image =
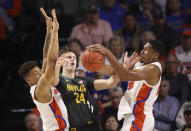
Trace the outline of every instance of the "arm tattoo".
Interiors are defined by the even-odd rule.
[[[42,73],[44,73],[46,69],[46,59],[49,47],[51,41],[51,37],[52,33],[47,33],[46,36],[43,49],[43,60],[42,69]]]
[[[47,33],[46,36],[43,50],[43,56],[46,56],[48,52],[49,47],[51,38],[51,34],[53,33]]]

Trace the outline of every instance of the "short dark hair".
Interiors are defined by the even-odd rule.
[[[150,40],[149,42],[152,46],[152,47],[154,50],[155,51],[159,53],[159,57],[163,55],[164,53],[164,46],[160,40]]]
[[[70,39],[68,44],[70,45],[70,43],[76,43],[80,46],[81,50],[84,50],[84,48],[80,40],[76,38],[71,38],[73,39]]]
[[[168,81],[168,79],[164,76],[162,76],[161,81]]]
[[[37,62],[38,61],[27,61],[23,63],[18,70],[18,72],[19,76],[23,78],[24,79],[25,79],[27,75],[30,70],[38,65]]]
[[[127,11],[124,16],[124,20],[127,16],[133,16],[136,21],[136,17],[135,13]]]
[[[175,61],[178,61],[178,59],[176,55],[174,54],[168,53],[166,57],[166,62],[168,59],[168,58],[172,56],[173,57],[177,60]]]
[[[77,53],[75,49],[74,49],[69,46],[63,46],[65,47],[61,47],[59,51],[59,58],[63,53],[72,52],[76,55],[76,61],[77,63],[76,67],[78,67],[80,54]]]
[[[162,81],[166,81],[167,82],[169,87],[170,87],[170,83],[168,79],[167,80],[166,76],[163,75],[161,79],[161,83]]]
[[[105,127],[106,122],[110,117],[114,117],[118,124],[118,128],[120,128],[120,124],[117,118],[117,115],[113,113],[108,113],[110,114],[105,115],[105,117],[104,117],[102,122],[102,126],[104,129],[105,131],[106,129],[106,125]]]

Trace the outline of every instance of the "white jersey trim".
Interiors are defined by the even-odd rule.
[[[39,105],[49,105],[53,100],[53,96],[51,91],[51,100],[50,101],[46,103],[42,103],[35,99],[35,91],[37,87],[37,85],[33,85],[35,86],[32,86],[30,92],[32,96],[34,102],[38,104]]]

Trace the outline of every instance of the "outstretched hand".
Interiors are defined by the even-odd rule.
[[[48,31],[52,31],[52,18],[48,16],[47,15],[43,8],[41,6],[40,10],[46,21],[47,32]]]
[[[95,51],[100,53],[104,55],[106,55],[107,47],[106,49],[103,45],[99,44],[93,44],[95,45],[91,45],[86,48],[90,51]]]
[[[53,9],[51,13],[53,18],[53,27],[54,31],[58,31],[59,29],[59,24],[57,20],[56,13],[55,9]]]
[[[134,52],[133,53],[129,58],[128,56],[128,52],[126,52],[124,59],[124,64],[126,69],[130,69],[134,67],[135,64],[139,61],[140,61],[140,55],[139,57],[138,53]]]
[[[63,54],[57,59],[56,66],[57,67],[61,67],[63,64],[65,60],[65,54]]]

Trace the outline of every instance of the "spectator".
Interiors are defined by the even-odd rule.
[[[13,18],[19,15],[21,11],[21,0],[2,0],[4,1],[0,2],[0,18],[1,16],[3,20],[6,27],[7,27],[8,31],[12,31],[14,28],[14,22],[15,22]]]
[[[169,81],[165,78],[163,77],[161,81],[159,93],[159,95],[153,106],[154,109],[153,112],[155,120],[155,126],[154,128],[158,130],[165,131],[169,131],[173,130],[172,128],[173,122],[179,109],[179,102],[177,98],[168,95],[168,93],[170,88]]]
[[[166,71],[165,75],[167,79],[168,79],[170,83],[170,87],[171,87],[169,91],[169,95],[174,96],[180,101],[180,104],[181,106],[184,102],[188,100],[189,94],[189,86],[188,77],[185,75],[181,73],[178,73],[178,61],[176,56],[175,55],[169,54],[166,59]]]
[[[120,129],[119,123],[115,115],[111,114],[109,115],[104,119],[103,124],[104,131],[119,131]]]
[[[171,50],[170,49],[170,54],[172,54],[176,55],[176,56],[180,62],[179,72],[181,72],[189,77],[190,84],[191,82],[191,24],[189,25],[184,27],[182,30],[180,41],[180,45]]]
[[[126,11],[126,9],[124,9],[124,8],[120,6],[115,4],[116,0],[101,0],[103,1],[103,5],[100,8],[100,14],[99,14],[101,19],[105,20],[110,23],[111,26],[113,31],[115,31],[121,29],[123,26],[123,21],[124,15]]]
[[[184,116],[184,112],[185,108],[186,108],[191,105],[191,101],[186,101],[181,107],[176,117],[176,126],[179,130],[180,129],[184,127],[185,124],[186,126],[186,122]]]
[[[4,23],[1,17],[0,18],[0,40],[5,40],[6,39],[6,35],[4,25]]]
[[[71,39],[68,41],[71,41],[67,44],[70,46],[74,49],[75,49],[78,54],[81,54],[84,50],[84,48],[81,42],[80,41],[80,40],[73,38],[75,39]]]
[[[124,54],[124,42],[122,38],[118,36],[116,36],[112,37],[109,41],[108,46],[108,48],[113,54],[117,59],[119,62],[123,62]],[[106,56],[105,59],[105,63],[106,65],[110,65],[109,61],[108,60]]]
[[[122,7],[126,9],[128,11],[130,11],[134,13],[138,13],[139,12],[139,8],[138,4],[139,6],[138,2],[139,4],[139,0],[116,0],[116,4],[118,4]]]
[[[153,0],[140,0],[140,9],[141,13],[139,13],[136,15],[138,24],[139,27],[144,30],[150,30],[152,26],[153,22],[153,15],[154,5]]]
[[[154,1],[160,8],[163,13],[166,13],[166,8],[167,0],[154,0]]]
[[[180,11],[182,10],[180,10],[181,4],[181,0],[168,0],[167,5],[168,6],[167,11],[168,12],[166,18],[166,20],[167,26],[171,28],[179,35],[181,30],[182,25],[186,22],[189,16],[186,14]]]
[[[151,40],[156,40],[156,36],[155,35],[152,31],[144,31],[140,36],[140,41],[141,39],[140,44],[139,51],[141,51],[146,43],[150,41]]]
[[[86,75],[86,72],[84,70],[80,69],[76,69],[75,74],[76,77],[84,77],[85,79]]]
[[[178,36],[175,31],[174,31],[165,24],[165,20],[166,22],[164,14],[161,12],[157,12],[159,13],[155,13],[154,16],[154,22],[151,30],[153,31],[156,37],[156,39],[161,40],[164,45],[166,52],[167,53],[168,51],[176,46],[177,46],[178,42]]]
[[[183,112],[185,121],[185,125],[181,128],[176,130],[177,131],[190,131],[191,129],[191,105],[189,104],[188,104],[184,106],[184,111]]]
[[[181,0],[182,3],[181,8],[184,12],[190,15],[191,15],[191,1],[189,0]]]
[[[40,121],[39,117],[35,114],[33,113],[28,114],[25,118],[25,125],[27,129],[27,131],[40,131]]]
[[[138,50],[140,41],[140,37],[139,37],[142,32],[137,25],[136,17],[133,13],[127,12],[124,17],[124,27],[121,29],[115,32],[114,34],[119,36],[123,38],[125,43],[125,47],[128,52],[131,52],[135,50]]]
[[[8,31],[12,31],[14,28],[14,21],[11,17],[10,19],[10,15],[9,17],[8,14],[6,10],[2,7],[0,5],[0,17],[2,18],[3,22],[4,23],[6,28]]]
[[[1,0],[0,5],[0,39],[4,40],[8,37],[12,35],[12,33],[15,29],[16,19],[13,18],[15,18],[20,14],[21,10],[21,0]]]
[[[105,45],[107,45],[108,40],[113,36],[113,34],[110,25],[106,21],[99,19],[99,10],[97,5],[95,4],[90,4],[88,7],[86,14],[86,21],[85,21],[82,23],[75,26],[74,27],[72,30],[71,36],[69,37],[79,39],[82,44],[84,48],[92,44],[99,43]]]
[[[117,88],[110,89],[109,92],[109,97],[111,102],[111,106],[105,108],[104,110],[103,119],[108,115],[110,114],[114,114],[117,118],[117,114],[120,101],[123,95],[123,91],[121,87],[115,87]],[[120,126],[122,126],[123,122],[121,120],[120,122]]]

